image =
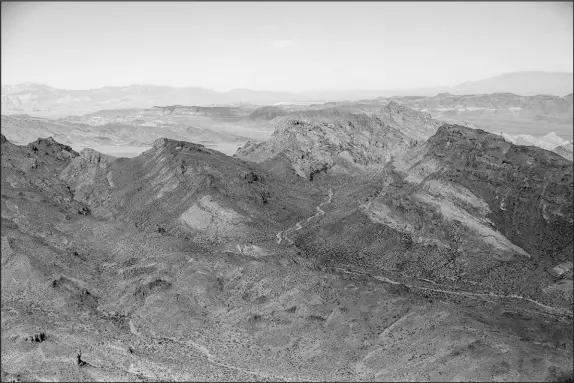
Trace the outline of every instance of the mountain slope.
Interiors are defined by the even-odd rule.
[[[2,379],[87,381],[100,380],[155,381],[159,380],[252,381],[329,380],[362,381],[443,379],[450,380],[559,380],[572,374],[572,324],[566,316],[547,316],[505,300],[469,300],[456,304],[423,296],[400,285],[372,277],[315,269],[299,248],[268,240],[276,229],[282,230],[315,214],[326,193],[315,189],[315,183],[281,179],[256,166],[191,143],[160,139],[153,148],[134,159],[118,159],[85,149],[80,155],[52,140],[40,140],[26,147],[13,145],[2,135],[2,332]],[[323,204],[327,220],[341,197],[336,189],[332,204]],[[256,193],[268,191],[267,202]],[[307,224],[324,226],[318,218]]]
[[[95,211],[104,216],[117,216],[126,217],[142,230],[153,229],[159,226],[165,231],[185,236],[197,236],[196,241],[205,240],[221,242],[221,238],[246,242],[266,238],[272,242],[279,228],[276,223],[288,220],[290,216],[304,215],[311,207],[297,197],[298,190],[281,185],[281,193],[274,187],[275,177],[242,161],[228,157],[219,152],[208,149],[201,145],[159,138],[148,151],[133,159],[110,160],[101,158],[94,151],[84,151],[61,173],[61,178],[67,180],[75,191],[76,199],[90,204]],[[304,184],[294,185],[304,189]],[[121,189],[121,193],[113,192]]]
[[[409,281],[417,278],[487,293],[519,295],[560,307],[572,305],[572,294],[566,289],[562,294],[555,291],[552,269],[563,262],[572,262],[572,163],[554,153],[534,147],[517,146],[505,141],[499,136],[460,126],[444,125],[425,143],[395,157],[382,172],[349,183],[333,182],[333,206],[321,223],[302,231],[294,242],[324,267],[350,267],[372,273],[385,271]]]

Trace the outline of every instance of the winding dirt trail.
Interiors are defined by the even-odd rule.
[[[281,231],[276,234],[277,240],[277,244],[281,244],[282,240],[286,240],[290,246],[295,242],[287,237],[286,233],[294,231],[302,230],[302,223],[308,223],[313,219],[321,215],[323,215],[326,213],[321,208],[326,204],[330,204],[332,199],[333,194],[332,189],[329,189],[328,195],[323,202],[316,206],[317,213],[312,216],[298,222],[294,226],[283,231]]]

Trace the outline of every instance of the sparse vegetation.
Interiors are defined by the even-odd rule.
[[[554,279],[539,277],[553,261],[570,258],[567,248],[549,258],[539,255],[540,267],[533,267],[527,259],[501,262],[489,256],[490,248],[466,225],[469,216],[481,223],[491,218],[494,229],[505,218],[482,215],[487,210],[458,188],[463,183],[449,172],[458,159],[440,151],[440,160],[447,164],[431,176],[418,168],[430,161],[413,162],[411,175],[427,177],[420,185],[401,174],[400,161],[390,162],[368,176],[330,174],[330,167],[314,167],[313,182],[289,173],[279,175],[272,171],[278,163],[252,164],[182,141],[159,140],[151,151],[137,159],[112,159],[102,165],[96,158],[53,159],[54,149],[47,154],[3,144],[3,207],[3,278],[11,282],[3,286],[3,339],[9,340],[23,328],[49,331],[30,336],[33,343],[51,340],[41,347],[47,361],[58,360],[51,347],[55,342],[83,368],[92,360],[96,366],[83,372],[110,371],[125,378],[125,365],[145,379],[260,380],[360,380],[383,372],[379,379],[399,380],[408,376],[431,376],[439,364],[456,363],[456,368],[444,369],[444,379],[482,380],[491,373],[506,379],[526,371],[513,360],[571,366],[571,319],[526,300],[497,300],[487,292],[520,293],[556,308],[565,307],[559,292],[551,298],[540,287]],[[497,214],[489,188],[464,186],[489,204],[489,211]],[[26,173],[13,166],[27,155],[37,159],[37,171]],[[560,175],[544,192],[560,194],[569,170],[560,168]],[[375,160],[357,146],[351,153],[362,167]],[[434,154],[424,142],[410,152],[415,159]],[[340,128],[340,124],[313,124],[309,135]],[[32,371],[34,355],[20,349],[18,355]],[[436,361],[437,349],[453,349],[447,360]],[[441,206],[456,210],[458,221],[446,218]],[[355,116],[349,127],[359,130],[367,120]],[[523,315],[496,314],[493,304],[503,304],[506,311]],[[541,367],[531,374],[545,380],[549,373]],[[484,298],[450,293],[460,291],[485,294]],[[72,347],[89,347],[89,360]],[[545,360],[540,357],[538,342],[549,352]],[[72,193],[76,201],[54,198]],[[562,221],[551,230],[564,230],[567,225]],[[473,171],[482,171],[479,155]],[[450,203],[435,207],[429,200]],[[7,347],[7,354],[14,359],[14,349]],[[520,222],[520,229],[536,223]],[[284,241],[277,243],[277,234],[282,232]],[[487,172],[480,178],[493,181]],[[553,315],[561,321],[547,321]]]

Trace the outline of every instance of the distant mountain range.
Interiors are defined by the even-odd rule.
[[[220,92],[198,87],[179,87],[148,85],[136,85],[120,87],[108,87],[86,90],[67,90],[54,88],[46,85],[30,83],[2,86],[2,114],[20,114],[24,113],[37,116],[56,117],[91,113],[105,109],[150,108],[154,106],[179,105],[236,105],[242,103],[249,103],[259,105],[268,105],[284,103],[319,102],[344,100],[353,101],[383,97],[412,95],[433,96],[442,92],[453,94],[478,94],[500,92],[513,93],[525,96],[544,94],[558,96],[564,96],[573,92],[573,73],[519,72],[506,74],[482,80],[466,82],[452,87],[447,86],[405,90],[365,90],[325,91],[294,93],[238,89],[227,92]]]
[[[269,139],[272,133],[282,126],[290,127],[290,121],[300,121],[295,130],[312,128],[316,125],[345,125],[361,116],[357,128],[369,137],[373,134],[371,126],[379,126],[381,131],[399,131],[407,137],[405,144],[410,140],[423,141],[432,136],[443,122],[455,123],[484,130],[501,135],[508,141],[519,145],[536,146],[553,151],[568,159],[572,160],[572,94],[562,97],[546,95],[526,96],[504,93],[460,96],[447,93],[441,93],[433,97],[415,96],[381,97],[371,100],[332,102],[303,105],[258,106],[250,104],[234,106],[158,106],[146,109],[124,109],[104,110],[84,115],[53,119],[23,114],[2,115],[2,131],[12,141],[23,145],[39,137],[50,137],[78,149],[88,146],[113,155],[117,146],[132,147],[136,154],[160,137],[200,143],[230,155],[250,139],[251,143],[243,151],[244,156],[259,156],[253,145]],[[363,140],[355,136],[343,139],[337,138],[337,147],[343,142],[350,144],[349,153],[361,162],[365,153],[355,153],[352,148],[356,139]],[[308,176],[316,167],[313,159],[301,159],[301,174]],[[295,137],[288,142],[297,146],[300,140]],[[334,164],[338,156],[328,156]],[[298,148],[292,155],[298,156]],[[385,146],[380,151],[388,152]],[[114,148],[104,149],[111,144]],[[274,150],[268,150],[273,157]]]

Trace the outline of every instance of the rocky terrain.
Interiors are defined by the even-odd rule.
[[[533,146],[516,145],[499,135],[459,125],[445,124],[428,114],[393,102],[321,106],[225,109],[173,106],[140,111],[106,111],[79,118],[87,132],[121,122],[135,131],[153,115],[170,118],[218,119],[231,124],[252,123],[263,131],[270,125],[276,127],[269,141],[248,143],[233,157],[181,138],[158,138],[136,158],[116,158],[88,148],[79,152],[53,138],[40,138],[27,145],[15,145],[2,134],[1,212],[2,216],[2,380],[117,381],[422,381],[565,381],[573,378],[572,279],[573,163],[551,151]],[[12,132],[35,130],[25,116]],[[55,123],[54,132],[64,124],[80,124],[72,118]]]
[[[573,168],[553,152],[513,145],[494,135],[457,126],[442,126],[427,142],[411,147],[413,140],[374,117],[352,116],[351,126],[371,126],[371,137],[398,138],[410,144],[403,153],[393,152],[377,176],[346,182],[335,173],[322,174],[311,182],[304,177],[275,175],[265,166],[246,162],[188,142],[158,139],[149,150],[134,159],[119,159],[86,149],[79,153],[51,139],[40,139],[26,147],[14,145],[2,137],[2,379],[33,380],[339,380],[560,380],[572,373],[572,358],[571,279],[572,252],[566,246],[572,223],[571,201]],[[501,203],[486,185],[498,184],[480,174],[505,160],[520,184],[526,175],[531,185],[521,194],[510,191]],[[315,139],[321,140],[319,134],[338,133],[343,144],[368,147],[364,137],[349,141],[343,127],[316,126]],[[540,214],[527,221],[517,215],[539,189],[543,187]],[[275,135],[294,134],[311,126],[286,124]],[[477,174],[466,184],[456,177],[460,166]],[[453,263],[422,274],[418,270],[441,259]],[[458,154],[471,146],[477,150],[462,163]],[[536,181],[538,171],[544,169],[544,180]],[[328,258],[326,250],[345,259]],[[550,274],[559,263],[562,274]],[[535,230],[540,237],[522,233]],[[352,156],[367,155],[357,150]],[[304,144],[311,138],[297,138]],[[454,148],[445,153],[445,144]]]
[[[249,142],[238,150],[235,156],[242,159],[257,162],[273,163],[276,169],[278,163],[283,163],[282,167],[290,168],[303,177],[312,179],[315,174],[328,171],[338,173],[352,174],[374,168],[379,168],[395,156],[423,141],[435,133],[441,122],[433,119],[429,114],[418,112],[393,102],[370,112],[362,112],[357,108],[334,107],[330,108],[305,110],[291,113],[285,117],[273,117],[272,121],[276,128],[270,140],[261,143]]]
[[[530,297],[568,307],[572,304],[572,294],[566,291],[562,296],[547,294],[549,286],[553,285],[552,268],[572,258],[572,163],[554,153],[542,149],[511,144],[499,136],[479,130],[453,125],[444,125],[427,141],[416,142],[405,137],[399,129],[393,129],[379,119],[363,115],[349,114],[347,123],[328,124],[313,120],[306,122],[287,120],[277,128],[271,140],[260,144],[249,144],[239,150],[236,156],[275,170],[279,168],[278,163],[303,178],[323,182],[342,192],[341,200],[335,195],[334,204],[341,203],[334,215],[326,217],[324,221],[334,220],[330,224],[304,231],[298,244],[319,259],[320,263],[331,266],[339,262],[348,263],[350,254],[355,254],[352,261],[362,263],[364,270],[392,270],[403,269],[432,281],[457,279],[462,275],[473,275],[473,282],[494,293],[515,293],[529,291]],[[398,247],[396,258],[388,257],[380,258],[381,251]],[[346,187],[341,175],[351,176],[354,180]],[[357,242],[350,239],[360,237],[368,233],[367,238]],[[501,281],[499,273],[511,273]],[[375,227],[382,224],[385,228],[383,232]],[[517,267],[523,271],[512,276]],[[357,220],[358,228],[349,223]],[[368,140],[365,133],[377,139]],[[368,179],[362,179],[362,174],[368,174]]]
[[[310,122],[286,118],[278,124],[271,140],[257,144],[249,142],[243,147],[239,149],[235,156],[242,159],[257,162],[278,160],[286,162],[285,166],[294,170],[299,176],[312,180],[315,174],[329,170],[354,173],[360,166],[379,166],[389,161],[393,155],[415,145],[415,141],[404,135],[401,131],[386,124],[379,118],[365,115],[354,114],[333,123],[319,122],[315,120]]]

